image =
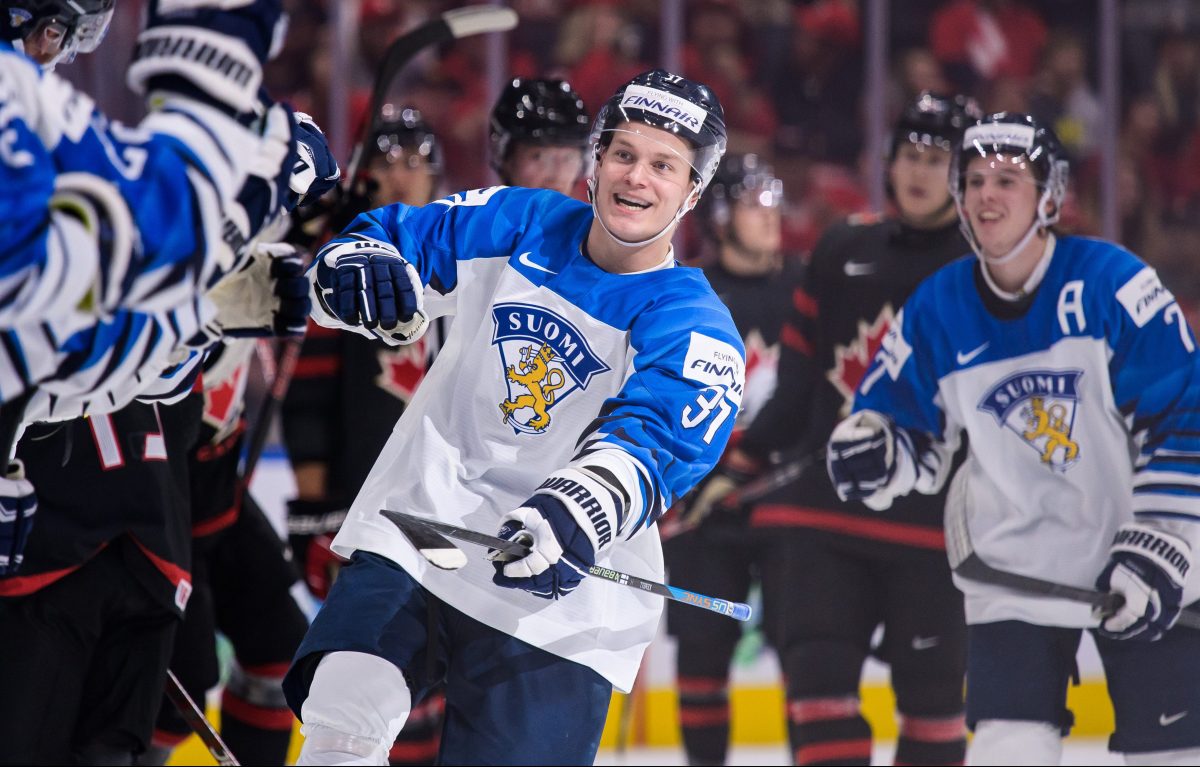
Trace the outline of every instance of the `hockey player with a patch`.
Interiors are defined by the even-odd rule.
[[[839,494],[882,510],[899,494],[937,492],[947,480],[949,454],[966,437],[969,456],[951,482],[946,516],[963,518],[974,553],[991,568],[1062,584],[1118,594],[1122,599],[1112,611],[1093,614],[1088,604],[954,576],[965,597],[970,646],[967,682],[967,723],[976,731],[968,761],[979,763],[1057,763],[1070,721],[1062,707],[1081,628],[1093,628],[1117,715],[1110,747],[1137,763],[1195,764],[1200,757],[1200,722],[1161,725],[1159,714],[1200,708],[1200,633],[1172,628],[1182,607],[1200,596],[1190,565],[1200,538],[1200,382],[1195,341],[1178,304],[1151,267],[1114,243],[1051,233],[1066,191],[1068,164],[1053,132],[1029,116],[999,113],[967,129],[950,174],[964,231],[979,258],[964,258],[940,270],[921,285],[899,313],[858,389],[854,414],[836,427],[829,441],[828,469]]]
[[[285,681],[285,691],[305,726],[304,764],[380,758],[414,704],[431,684],[446,679],[447,715],[439,760],[450,763],[488,761],[586,763],[594,758],[612,686],[628,690],[663,609],[659,598],[584,577],[591,563],[653,579],[662,577],[662,555],[653,522],[715,465],[733,427],[742,394],[745,355],[735,326],[699,271],[675,265],[669,235],[709,182],[725,146],[720,106],[706,87],[658,70],[631,80],[601,111],[592,135],[598,161],[591,185],[592,206],[551,191],[500,187],[459,193],[419,209],[395,205],[362,215],[319,254],[314,274],[314,319],[398,344],[417,340],[431,317],[454,316],[447,340],[353,504],[332,549],[348,558]],[[465,568],[452,572],[434,570],[379,511],[387,507],[528,541],[531,552],[520,559],[472,557]],[[445,633],[436,657],[424,661],[426,631]],[[387,605],[372,595],[386,587]]]

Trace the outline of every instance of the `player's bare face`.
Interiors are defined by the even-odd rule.
[[[421,206],[432,202],[436,178],[425,158],[405,151],[391,153],[386,157],[375,158],[370,168],[372,179],[377,183],[378,187],[374,194],[373,202],[380,206],[398,202],[412,206]]]
[[[547,146],[520,144],[513,149],[504,164],[505,175],[513,186],[551,189],[567,195],[571,194],[583,171],[585,153],[577,146]]]
[[[952,154],[948,150],[928,145],[905,142],[898,149],[889,169],[891,183],[900,217],[909,225],[919,228],[936,228],[950,222],[955,216],[947,182]]]
[[[615,236],[627,242],[638,242],[655,236],[671,223],[693,189],[690,160],[692,152],[686,142],[669,132],[644,125],[632,127],[625,123],[612,132],[612,140],[599,159],[596,171],[596,208],[606,228]]]
[[[968,165],[964,180],[963,209],[985,256],[999,258],[1011,252],[1034,224],[1040,191],[1032,171],[1023,156],[995,155],[973,158]]]
[[[754,200],[739,200],[732,208],[731,224],[737,239],[737,246],[722,248],[722,262],[731,272],[748,276],[765,274],[775,269],[779,263],[782,238],[782,225],[781,210],[778,204],[763,205]]]

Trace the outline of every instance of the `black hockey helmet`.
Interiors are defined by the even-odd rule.
[[[89,53],[97,48],[106,34],[112,17],[115,0],[0,0],[3,17],[0,21],[0,37],[11,42],[21,41],[36,33],[52,34],[61,39],[59,55],[55,58],[54,63],[70,62],[78,52]]]
[[[390,163],[400,162],[413,163],[423,158],[432,173],[440,176],[443,166],[441,145],[434,131],[415,108],[388,103],[383,105],[372,126],[372,131],[367,147],[367,164],[379,157],[383,157]]]
[[[726,149],[726,129],[723,110],[714,92],[704,84],[658,68],[638,75],[617,90],[600,111],[593,125],[590,140],[598,160],[601,151],[611,140],[611,133],[622,122],[641,123],[673,133],[688,143],[696,152],[692,162],[693,178],[701,193],[709,185]]]
[[[907,143],[937,147],[952,153],[958,145],[965,129],[982,118],[984,114],[975,100],[964,95],[946,96],[924,91],[906,106],[894,125],[889,144],[888,161],[894,160],[897,152],[902,144]]]
[[[733,206],[743,199],[751,200],[762,207],[779,207],[783,200],[783,182],[774,175],[772,168],[757,155],[752,153],[728,155],[722,160],[706,192],[697,205],[697,213],[710,230],[726,226],[731,221]]]
[[[974,157],[1000,156],[1011,162],[1027,162],[1042,193],[1037,208],[1038,224],[1046,228],[1058,220],[1066,193],[1069,174],[1069,163],[1066,152],[1053,130],[1046,124],[1027,114],[1001,112],[987,116],[967,128],[957,149],[953,154],[950,175],[950,190],[961,213],[967,166]],[[1047,201],[1054,202],[1053,211],[1047,211]]]
[[[559,146],[576,146],[583,152],[589,135],[589,118],[582,99],[567,81],[559,79],[516,78],[511,81],[501,94],[492,111],[490,121],[490,159],[493,169],[499,171],[515,144],[524,143]]]

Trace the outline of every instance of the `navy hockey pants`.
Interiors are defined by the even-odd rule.
[[[318,662],[325,653],[344,650],[369,653],[394,663],[405,674],[415,705],[439,682],[445,682],[445,719],[438,764],[593,764],[612,694],[612,684],[590,668],[549,653],[485,625],[434,598],[404,570],[382,556],[360,551],[342,568],[328,598],[310,628],[283,683],[289,706],[299,716]]]

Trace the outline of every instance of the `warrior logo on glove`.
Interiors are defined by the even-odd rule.
[[[515,432],[543,433],[551,424],[551,409],[576,389],[585,389],[592,377],[610,369],[590,347],[585,337],[573,324],[545,308],[522,304],[511,303],[497,305],[492,312],[496,327],[493,342],[498,348],[508,394],[499,404],[503,421],[513,427]]]

